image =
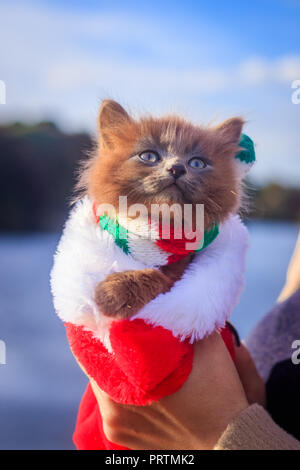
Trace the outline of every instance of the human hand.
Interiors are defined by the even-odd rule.
[[[266,392],[265,385],[262,379],[259,375],[253,360],[249,352],[242,342],[239,347],[235,347],[235,365],[237,370],[247,398],[249,404],[257,403],[265,407],[266,403]]]
[[[278,302],[282,302],[288,298],[296,292],[300,287],[300,234],[299,232],[298,240],[289,264],[286,277],[286,281],[278,299]]]
[[[95,381],[91,380],[91,384],[99,405],[103,421],[104,432],[110,441],[132,449],[209,449],[213,448],[228,424],[243,410],[249,406],[247,398],[237,371],[224,343],[219,334],[215,333],[194,345],[194,359],[192,372],[181,388],[175,393],[147,406],[122,405],[115,402],[106,394],[100,390]],[[246,363],[244,354],[239,362],[242,366]]]

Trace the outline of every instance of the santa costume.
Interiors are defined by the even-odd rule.
[[[118,402],[124,404],[147,405],[177,391],[187,379],[192,369],[193,355],[193,343],[207,336],[216,330],[220,331],[233,358],[234,353],[231,333],[226,325],[226,321],[239,298],[243,285],[244,262],[248,243],[247,230],[237,215],[231,215],[220,225],[215,225],[205,233],[200,247],[194,251],[195,255],[182,276],[167,293],[160,294],[129,319],[119,320],[103,315],[94,301],[95,286],[111,273],[149,268],[158,268],[181,259],[189,252],[180,241],[162,239],[160,228],[152,239],[146,239],[138,233],[132,233],[116,221],[105,216],[97,217],[97,207],[86,195],[72,210],[59,243],[51,276],[51,284],[55,308],[59,316],[65,324],[71,350],[90,378],[94,379],[100,388]],[[95,396],[89,383],[81,402],[74,434],[74,443],[78,449],[124,449],[108,441],[103,431],[101,417]],[[253,143],[247,136],[243,136],[245,149],[236,156],[238,172],[246,172],[255,160]]]

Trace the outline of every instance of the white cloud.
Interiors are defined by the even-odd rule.
[[[300,56],[294,56],[286,55],[272,60],[272,61],[257,57],[253,58],[249,58],[240,64],[237,69],[241,79],[242,83],[254,85],[270,83],[286,83],[290,84],[294,79],[300,78]]]
[[[238,65],[237,70],[238,74],[240,78],[240,82],[245,84],[254,85],[259,84],[266,81],[270,79],[269,72],[270,72],[269,68],[269,64],[264,60],[260,58],[249,58]]]
[[[286,56],[281,58],[275,63],[275,67],[274,74],[280,82],[281,81],[290,83],[296,79],[300,79],[300,55],[298,56]]]
[[[32,3],[12,1],[0,4],[1,27],[0,32],[0,79],[5,81],[7,89],[7,104],[0,109],[0,120],[20,118],[35,120],[52,117],[67,129],[94,129],[98,105],[102,97],[111,96],[132,107],[153,112],[175,111],[184,112],[196,120],[206,121],[218,112],[224,117],[237,113],[252,116],[252,123],[248,127],[258,144],[259,163],[254,171],[256,178],[296,180],[300,174],[297,136],[299,131],[300,107],[291,104],[291,81],[300,78],[300,56],[286,54],[271,60],[259,55],[236,61],[226,61],[230,66],[213,59],[216,49],[224,59],[222,42],[228,43],[233,51],[236,47],[240,57],[239,45],[232,45],[227,37],[223,41],[222,32],[213,35],[214,41],[207,41],[207,27],[203,26],[202,41],[195,42],[164,24],[157,24],[150,18],[142,18],[126,14],[95,13],[91,14],[60,10]]]
[[[57,10],[36,4],[11,1],[7,4],[2,3],[0,7],[1,22],[0,41],[2,54],[0,64],[4,78],[13,92],[10,96],[12,104],[26,105],[39,101],[41,107],[45,106],[63,108],[63,92],[74,93],[78,97],[79,92],[86,94],[87,90],[115,92],[131,97],[136,93],[155,95],[187,96],[193,94],[202,95],[220,93],[234,88],[239,89],[271,83],[288,83],[300,76],[300,56],[282,56],[272,61],[259,57],[250,58],[229,67],[218,65],[209,61],[209,46],[204,38],[201,46],[158,25],[154,24],[152,20],[121,14],[91,14]],[[139,54],[131,53],[130,46],[139,47]],[[200,58],[204,66],[197,65],[196,57]],[[219,39],[215,38],[217,48]]]

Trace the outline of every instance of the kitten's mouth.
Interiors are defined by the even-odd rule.
[[[182,188],[178,185],[176,181],[174,181],[170,183],[163,188],[162,192],[170,197],[170,196],[175,198],[177,201],[179,195],[181,201],[185,196],[185,194]]]
[[[183,194],[183,192],[182,188],[178,185],[176,180],[171,183],[167,185],[165,189],[171,188],[178,191]]]
[[[185,188],[184,184],[179,184],[179,182],[173,178],[168,178],[165,182],[161,181],[154,187],[151,188],[151,193],[149,190],[149,198],[169,203],[185,203],[190,202],[188,195]]]
[[[169,187],[176,186],[178,189],[178,186],[175,179],[174,181],[168,184],[167,187]]]

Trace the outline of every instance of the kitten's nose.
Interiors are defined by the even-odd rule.
[[[176,179],[185,174],[186,173],[186,169],[185,169],[184,165],[180,164],[174,164],[169,170],[169,171],[174,177]]]

